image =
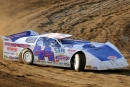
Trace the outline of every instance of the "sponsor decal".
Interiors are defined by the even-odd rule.
[[[53,62],[53,64],[58,65],[58,63],[57,62]]]
[[[61,60],[55,60],[55,62],[59,62]]]
[[[65,66],[70,66],[69,63],[64,63]]]
[[[72,49],[68,49],[68,53],[72,54],[76,52],[76,50]]]
[[[42,63],[46,63],[46,61],[42,60],[39,61]]]
[[[9,59],[14,59],[14,57],[10,56],[9,55]]]
[[[57,53],[65,53],[65,49],[59,48],[54,48],[54,51]]]
[[[18,59],[20,57],[17,57],[9,56],[9,59]]]
[[[86,67],[87,69],[91,69],[93,68],[89,65],[87,65]]]
[[[59,65],[63,65],[63,63],[59,63]]]
[[[3,52],[6,54],[10,55],[14,55],[19,56],[18,53],[13,52],[9,53],[11,52]]]
[[[6,54],[10,54],[10,52],[3,52]]]
[[[93,67],[94,71],[95,70],[99,69],[97,67]]]
[[[58,62],[54,62],[52,63],[58,65]]]
[[[37,62],[40,62],[40,60],[37,60]]]
[[[30,46],[26,44],[21,44],[13,43],[5,42],[5,45],[8,46],[15,47],[28,48]]]
[[[15,53],[10,53],[11,55],[15,55]]]
[[[10,40],[14,41],[19,38],[22,37],[26,36],[30,36],[30,31],[26,31],[24,32],[23,32],[11,35],[5,37],[12,39]]]
[[[41,46],[35,46],[34,50],[33,51],[34,55],[37,56],[41,54],[42,54]]]
[[[47,61],[47,63],[52,64],[52,62],[51,61]]]
[[[67,56],[63,55],[59,55],[55,57],[55,59],[60,60],[64,60],[65,61],[71,59]]]
[[[19,59],[19,57],[14,57],[14,59]]]
[[[68,49],[68,52],[76,52],[76,51],[72,49]]]
[[[109,56],[106,58],[111,59],[116,59],[118,57],[114,56]]]
[[[5,41],[9,41],[9,39],[8,38],[4,38]]]
[[[47,46],[46,46],[42,51],[41,46],[35,46],[34,50],[33,51],[34,55],[39,57],[37,58],[40,60],[45,60],[45,57],[48,57],[48,60],[51,61],[55,61],[54,58],[54,54],[52,50],[51,51],[51,47]]]
[[[7,47],[8,52],[9,51],[13,51],[13,52],[17,51],[17,48],[11,47]]]
[[[4,55],[4,58],[8,58],[8,56],[6,55]]]
[[[19,56],[19,53],[16,53],[16,56]]]

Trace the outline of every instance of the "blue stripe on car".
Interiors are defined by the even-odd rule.
[[[112,57],[116,57],[116,59],[118,59],[122,57],[123,56],[112,48],[107,45],[103,45],[103,46],[91,48],[86,48],[85,50],[93,55],[99,59],[99,60],[104,61],[110,60],[109,57],[114,56]]]

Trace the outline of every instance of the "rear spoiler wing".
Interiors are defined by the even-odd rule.
[[[4,41],[8,41],[13,42],[19,38],[29,36],[35,36],[40,35],[38,33],[32,30],[28,30],[23,32],[22,32],[10,35],[6,36],[1,36],[2,40]]]
[[[1,36],[1,37],[3,41],[7,41],[12,42],[12,40],[11,39],[4,36]]]

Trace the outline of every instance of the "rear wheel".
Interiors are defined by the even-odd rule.
[[[78,71],[83,71],[85,67],[86,62],[85,55],[82,53],[77,53],[77,55],[76,53],[74,57],[74,61],[73,65],[75,70]]]
[[[29,65],[33,64],[34,57],[33,56],[32,52],[30,50],[26,49],[27,50],[24,50],[22,54],[22,58],[23,62]]]

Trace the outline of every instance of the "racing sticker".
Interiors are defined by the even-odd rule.
[[[47,57],[49,61],[55,61],[54,58],[54,54],[51,48],[52,47],[47,46],[42,50],[41,51],[41,46],[35,46],[34,50],[33,51],[34,55],[37,56],[38,56],[39,60],[45,60],[45,57]]]
[[[18,59],[20,57],[17,57],[9,56],[9,59]]]
[[[52,64],[54,62],[50,61],[47,61],[48,64]]]
[[[9,57],[6,55],[4,55],[4,58],[7,59]]]
[[[70,59],[68,56],[64,55],[59,55],[55,57],[55,59],[60,60],[66,61]]]
[[[55,48],[54,47],[54,51],[57,53],[65,53],[65,49],[63,49],[59,47]]]
[[[59,65],[63,66],[64,64],[60,62],[59,61]]]
[[[11,35],[5,37],[12,39],[10,40],[14,41],[17,40],[19,38],[27,36],[31,36],[30,35],[31,32],[30,31],[27,31],[23,32]]]
[[[4,41],[9,41],[9,38],[4,38]]]
[[[98,68],[97,67],[93,67],[94,70],[98,70]]]
[[[70,64],[68,63],[64,63],[65,66],[70,66]]]
[[[58,65],[60,63],[57,62],[53,62],[53,64]]]
[[[10,54],[10,52],[4,52],[4,54]]]
[[[108,56],[108,59],[117,59],[117,57],[115,56]]]
[[[27,48],[30,46],[26,44],[21,44],[13,43],[5,42],[4,46],[5,44],[7,46],[16,47]]]
[[[14,47],[7,47],[7,50],[10,51],[16,52],[18,49]]]
[[[42,60],[39,61],[42,63],[46,63],[46,61]]]
[[[75,53],[77,51],[73,49],[68,49],[68,52],[71,54]]]
[[[10,56],[9,55],[9,59],[14,59],[14,57]]]
[[[55,62],[61,62],[59,60],[55,60]]]

